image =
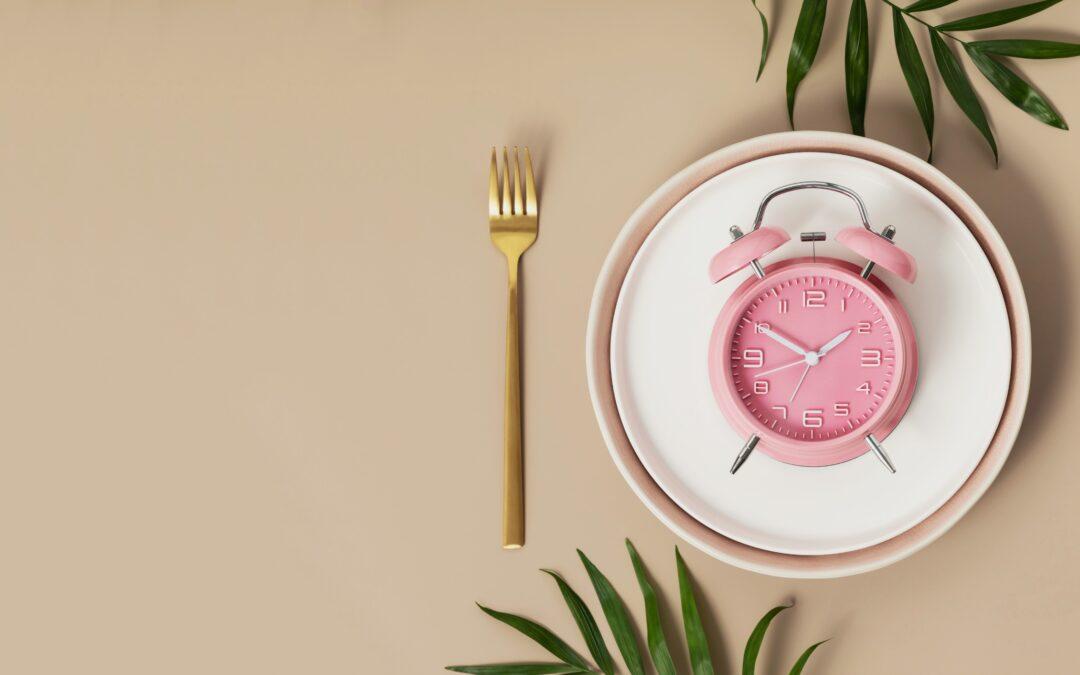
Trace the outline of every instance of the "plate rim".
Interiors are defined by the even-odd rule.
[[[633,212],[618,234],[602,266],[591,300],[586,337],[586,367],[591,401],[609,454],[633,491],[657,518],[687,542],[716,558],[743,569],[787,578],[832,578],[868,572],[896,562],[924,548],[950,529],[979,499],[999,473],[1018,435],[1030,388],[1031,366],[1030,319],[1021,281],[1011,256],[996,229],[972,198],[942,172],[916,156],[879,141],[836,132],[818,131],[791,131],[755,137],[712,152],[668,179]],[[635,453],[619,418],[611,381],[610,342],[614,312],[625,276],[644,241],[667,212],[702,183],[736,166],[765,157],[796,152],[824,152],[859,157],[892,169],[923,186],[955,213],[976,239],[991,265],[1005,301],[1011,333],[1012,359],[1009,387],[998,428],[980,462],[957,491],[935,512],[909,529],[881,543],[855,551],[818,555],[801,555],[771,552],[735,541],[705,526],[676,505],[651,477]]]

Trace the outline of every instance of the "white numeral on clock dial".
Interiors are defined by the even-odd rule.
[[[761,395],[768,394],[770,390],[769,380],[755,380],[753,387],[753,393]]]
[[[803,306],[807,308],[824,308],[826,305],[826,294],[824,290],[818,289],[808,289],[803,291]]]
[[[742,354],[743,366],[745,368],[762,368],[764,355],[762,349],[744,349]]]
[[[819,428],[823,426],[823,421],[824,411],[821,409],[806,409],[802,416],[802,426],[808,428]]]
[[[784,299],[780,299],[778,302],[778,313],[784,314],[788,312],[788,300]]]
[[[871,390],[870,382],[867,381],[856,387],[856,391],[858,391],[868,395],[870,394]]]
[[[871,322],[867,321],[859,321],[857,324],[857,334],[871,334]]]
[[[772,406],[771,409],[778,412],[780,419],[787,420],[787,407],[782,405],[778,406]]]
[[[834,415],[840,417],[846,417],[850,416],[850,404],[846,402],[839,402],[834,404]]]
[[[861,358],[860,363],[862,367],[879,367],[882,362],[882,354],[880,350],[863,348],[861,354]]]
[[[768,330],[771,330],[771,325],[767,322],[755,322],[755,332],[759,333],[763,333]]]

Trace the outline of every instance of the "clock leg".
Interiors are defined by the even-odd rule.
[[[872,434],[866,435],[866,442],[877,457],[883,463],[890,473],[896,473],[896,470],[881,444]]]
[[[751,435],[742,447],[737,456],[730,470],[730,474],[735,474],[748,458],[760,440],[757,435]]]

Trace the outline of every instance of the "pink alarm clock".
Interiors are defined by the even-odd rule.
[[[784,463],[812,468],[845,462],[871,450],[892,473],[896,469],[881,443],[903,418],[914,393],[917,375],[917,349],[912,323],[900,301],[872,271],[878,265],[911,284],[916,278],[915,259],[892,242],[896,229],[890,225],[879,234],[871,228],[865,204],[853,190],[828,182],[810,181],[783,186],[768,193],[760,204],[751,231],[745,235],[736,225],[730,229],[734,241],[712,258],[708,271],[714,284],[748,267],[753,274],[734,291],[716,320],[709,345],[708,368],[714,395],[726,419],[746,440],[730,468],[733,475],[756,449]],[[758,260],[791,239],[785,231],[762,225],[767,204],[778,195],[801,189],[822,189],[846,195],[856,204],[863,227],[842,229],[835,239],[867,261],[862,268],[846,261],[818,256],[789,259],[763,267]],[[802,232],[802,242],[824,241],[825,232]]]

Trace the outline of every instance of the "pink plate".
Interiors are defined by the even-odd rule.
[[[971,199],[941,172],[912,155],[882,143],[850,135],[821,132],[791,132],[753,139],[713,153],[672,178],[637,210],[619,236],[598,279],[589,318],[586,355],[590,392],[600,427],[616,465],[635,492],[660,520],[685,539],[721,560],[754,571],[786,577],[836,577],[874,570],[910,555],[943,534],[978,500],[1000,470],[1016,437],[1026,403],[1030,378],[1030,325],[1022,288],[1011,258],[995,229]],[[830,153],[873,161],[920,184],[957,216],[985,255],[1001,289],[1012,339],[1011,366],[1003,412],[984,453],[959,487],[943,503],[912,526],[875,543],[850,550],[808,555],[769,550],[729,537],[703,523],[662,489],[633,448],[622,422],[612,386],[611,339],[617,301],[624,282],[642,246],[662,218],[708,180],[734,168],[761,158],[808,152]],[[787,466],[776,462],[760,462],[743,470]],[[727,491],[746,476],[740,475],[714,489]],[[897,222],[905,247],[912,241],[902,222]],[[738,448],[724,447],[712,451],[731,453]],[[717,238],[714,251],[721,247],[722,239]],[[927,273],[920,253],[921,273]],[[817,473],[833,469],[803,469]],[[722,226],[716,236],[727,234]]]

